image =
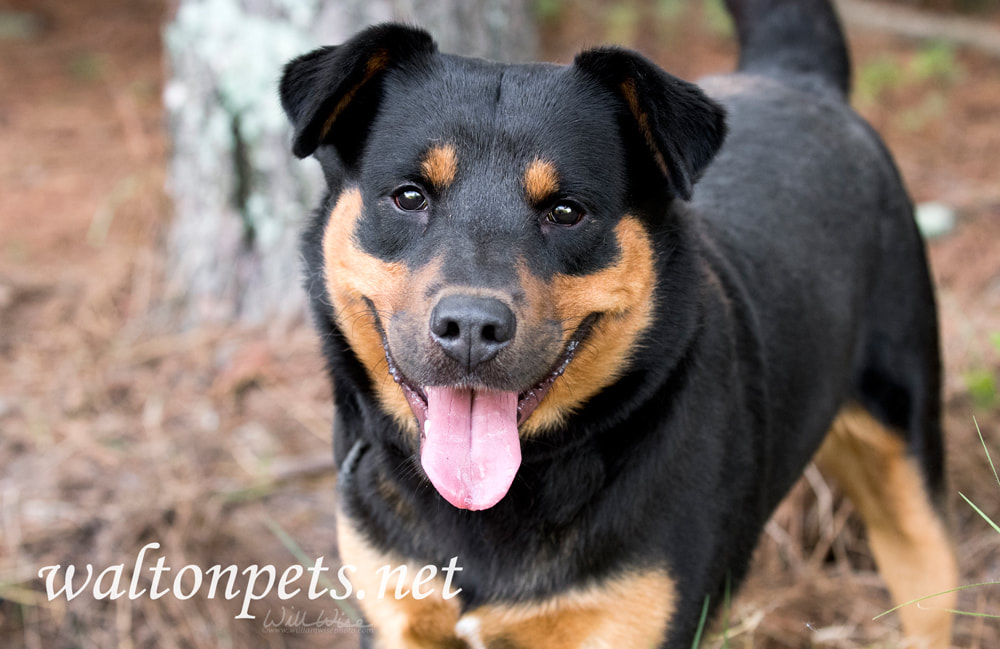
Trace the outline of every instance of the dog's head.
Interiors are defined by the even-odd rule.
[[[427,33],[395,24],[370,28],[341,46],[322,48],[288,63],[281,84],[281,101],[295,129],[293,149],[298,157],[317,156],[334,191],[322,238],[322,266],[333,319],[369,376],[382,408],[413,434],[424,470],[441,495],[458,508],[489,508],[505,495],[520,463],[520,439],[563,424],[577,407],[622,376],[653,317],[658,262],[649,219],[663,218],[670,200],[689,197],[695,180],[721,144],[725,130],[722,110],[692,85],[672,77],[634,53],[608,47],[579,54],[572,65],[507,65],[441,54]]]

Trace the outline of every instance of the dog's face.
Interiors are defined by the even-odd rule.
[[[531,65],[511,66],[439,54],[427,34],[402,26],[372,27],[341,47],[320,49],[290,63],[282,81],[282,101],[296,128],[295,153],[319,158],[335,191],[322,241],[325,284],[334,320],[370,377],[384,409],[414,435],[424,470],[441,495],[458,508],[490,508],[505,494],[520,463],[520,438],[563,424],[575,408],[620,377],[653,317],[658,265],[649,222],[675,195],[686,198],[696,177],[722,141],[722,112],[694,87],[669,76],[636,55],[613,49],[582,53],[571,66]]]

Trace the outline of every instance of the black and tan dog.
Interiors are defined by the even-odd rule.
[[[335,454],[340,466],[340,547],[379,647],[464,647],[477,648],[689,647],[706,597],[713,607],[743,575],[763,524],[812,457],[840,481],[868,524],[872,549],[896,601],[949,589],[956,581],[955,560],[938,509],[942,480],[938,344],[933,292],[910,200],[879,137],[846,105],[850,66],[838,22],[826,0],[732,0],[741,47],[739,72],[692,85],[666,73],[637,54],[612,47],[584,51],[569,65],[507,65],[441,54],[427,33],[397,24],[372,27],[341,46],[322,48],[290,62],[281,83],[282,102],[295,128],[294,153],[321,161],[330,190],[304,237],[308,287],[335,390]],[[905,632],[935,649],[949,647],[949,614],[910,607],[901,612]],[[451,599],[420,567],[446,565],[457,556]],[[402,595],[376,593],[386,575]]]

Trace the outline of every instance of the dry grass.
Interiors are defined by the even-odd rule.
[[[0,43],[0,86],[20,90],[0,97],[0,181],[6,189],[0,197],[0,518],[0,645],[16,648],[106,647],[149,648],[352,646],[357,636],[342,633],[286,634],[264,632],[262,615],[288,607],[336,616],[332,602],[264,600],[251,607],[258,620],[235,620],[241,604],[223,599],[97,601],[90,597],[47,602],[36,572],[46,565],[129,565],[143,544],[156,540],[168,566],[273,564],[280,571],[304,557],[335,560],[329,395],[313,334],[302,322],[282,330],[221,327],[179,331],[157,304],[163,282],[159,243],[170,213],[162,194],[164,145],[158,104],[159,58],[154,48],[161,9],[158,3],[103,0],[87,3],[34,2],[50,19],[50,32],[38,43]],[[948,375],[947,414],[951,500],[963,579],[968,583],[1000,579],[1000,544],[995,533],[954,494],[961,490],[996,520],[998,491],[975,433],[976,414],[990,448],[1000,455],[1000,412],[974,407],[962,377],[972,367],[1000,370],[1000,359],[987,340],[1000,326],[1000,204],[978,163],[961,163],[961,126],[932,127],[923,141],[877,114],[920,198],[931,172],[913,161],[941,155],[953,181],[948,190],[964,210],[961,229],[931,250],[942,297]],[[898,647],[895,617],[871,620],[890,606],[850,507],[812,470],[769,523],[749,584],[734,600],[727,645],[735,648]],[[997,620],[960,618],[955,646],[970,649],[1000,646]],[[975,126],[982,107],[1000,108],[994,83],[978,93],[963,85],[953,113]],[[959,604],[968,611],[1000,613],[1000,593],[996,588],[965,591]],[[566,34],[586,30],[586,24],[566,23]],[[1000,76],[972,56],[968,65]]]

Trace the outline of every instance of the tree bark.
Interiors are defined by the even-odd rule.
[[[164,35],[170,74],[164,95],[173,147],[168,185],[175,207],[168,243],[168,303],[178,307],[188,325],[212,321],[240,320],[253,323],[293,319],[304,313],[304,293],[300,288],[300,260],[297,248],[301,225],[320,197],[322,180],[315,160],[296,161],[289,151],[290,132],[278,101],[276,86],[284,62],[319,45],[340,43],[368,24],[389,20],[400,20],[428,28],[444,51],[501,60],[529,60],[535,53],[535,34],[528,0],[492,0],[486,3],[457,0],[182,0]]]

